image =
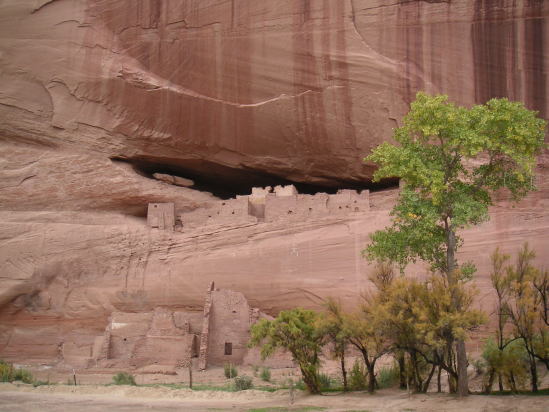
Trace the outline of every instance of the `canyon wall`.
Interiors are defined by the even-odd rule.
[[[0,358],[52,363],[82,347],[93,347],[95,337],[103,334],[113,312],[138,313],[152,312],[157,308],[202,313],[204,292],[211,283],[243,293],[251,305],[271,314],[292,306],[318,307],[323,297],[334,295],[351,306],[360,290],[368,287],[368,266],[360,254],[372,231],[387,225],[396,190],[370,193],[370,210],[289,220],[232,222],[172,232],[149,227],[145,218],[149,203],[173,203],[177,212],[201,215],[227,198],[250,194],[252,186],[294,183],[315,191],[368,188],[373,166],[361,161],[375,145],[390,139],[417,90],[448,94],[452,100],[465,106],[502,96],[521,101],[548,119],[549,2],[541,0],[274,0],[264,1],[242,0],[0,0]],[[538,262],[547,265],[549,213],[548,158],[546,153],[538,161],[538,190],[514,209],[503,196],[491,210],[491,221],[466,232],[461,258],[478,263],[479,304],[489,306],[488,256],[498,244],[511,253],[527,239],[538,252]],[[254,213],[267,212],[260,201],[248,206]],[[186,178],[184,185],[168,184]],[[167,174],[175,178],[154,179]]]

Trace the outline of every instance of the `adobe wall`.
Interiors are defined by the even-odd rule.
[[[260,359],[259,348],[248,349],[251,326],[261,318],[268,317],[258,309],[250,307],[244,295],[239,292],[215,289],[212,281],[207,290],[203,312],[173,311],[160,307],[151,312],[139,313],[113,312],[103,334],[87,340],[85,350],[78,348],[78,352],[72,353],[72,344],[67,346],[65,351],[72,363],[83,367],[96,366],[111,368],[116,367],[130,367],[147,369],[152,366],[168,367],[163,370],[190,366],[192,357],[198,357],[198,369],[203,370],[210,366],[220,366],[230,362],[236,364],[254,364],[278,367],[292,366],[291,356],[281,353],[266,361]],[[226,351],[229,343],[230,350]]]
[[[224,225],[248,223],[254,223],[258,220],[249,214],[249,210],[248,197],[237,197],[239,198],[225,200],[211,203],[208,208],[200,208],[193,211],[178,214],[178,219],[181,223],[183,230],[206,225]]]
[[[235,198],[210,203],[207,207],[188,212],[180,212],[172,219],[172,204],[149,204],[148,222],[150,227],[171,228],[177,222],[182,224],[180,230],[185,230],[213,225],[237,225],[251,223],[285,221],[297,221],[328,216],[344,216],[349,214],[366,212],[370,211],[369,191],[341,190],[336,194],[318,193],[314,195],[299,194],[293,185],[259,188],[253,188],[251,194],[247,196],[239,196]]]
[[[218,366],[229,362],[237,364],[241,364],[248,350],[247,346],[250,335],[250,327],[255,318],[258,316],[258,311],[254,311],[249,305],[246,299],[242,293],[228,290],[214,290],[212,293],[212,303],[211,307],[208,349],[208,366]],[[226,354],[225,350],[227,342],[231,347],[231,354]]]
[[[150,203],[148,206],[147,223],[150,228],[157,228],[163,230],[173,230],[175,226],[175,207],[174,203]]]
[[[95,340],[94,351],[95,358],[102,366],[114,366],[119,365],[137,367],[152,365],[186,366],[190,363],[191,357],[198,355],[197,336],[193,329],[196,328],[196,317],[195,313],[179,312],[173,312],[163,308],[156,308],[154,312],[136,313],[113,312],[103,336]]]

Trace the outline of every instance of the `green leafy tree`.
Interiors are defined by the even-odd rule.
[[[250,346],[261,346],[261,354],[264,359],[273,354],[278,347],[288,350],[292,355],[294,360],[299,366],[304,382],[311,394],[320,394],[320,385],[318,377],[318,370],[320,363],[319,357],[324,341],[324,335],[319,327],[320,315],[314,311],[297,308],[291,310],[283,311],[273,320],[262,319],[251,328],[251,335]]]
[[[392,212],[393,222],[391,226],[372,235],[372,242],[365,251],[368,258],[374,260],[387,260],[398,263],[403,268],[409,263],[419,259],[429,263],[432,269],[443,273],[451,287],[464,277],[471,277],[475,267],[469,263],[458,264],[456,253],[463,241],[458,233],[462,229],[487,221],[492,191],[506,187],[516,201],[534,189],[532,176],[536,157],[544,146],[545,121],[536,117],[536,113],[525,109],[522,104],[504,99],[493,99],[482,105],[476,105],[469,109],[451,104],[446,96],[434,96],[418,93],[409,113],[404,118],[403,126],[395,130],[394,138],[399,144],[382,143],[365,160],[376,163],[379,167],[374,174],[374,181],[390,177],[398,177],[405,183],[397,204]],[[456,341],[458,381],[458,393],[463,396],[468,395],[467,361],[464,339]],[[453,299],[456,310],[460,310],[457,300]]]

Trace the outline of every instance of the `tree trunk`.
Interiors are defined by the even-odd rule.
[[[399,385],[400,389],[406,389],[407,387],[406,383],[405,356],[403,352],[398,355],[397,359],[399,368]]]
[[[319,394],[321,393],[318,378],[316,371],[312,371],[305,367],[305,368],[300,366],[300,369],[302,374],[303,380],[308,389],[311,394]]]
[[[458,340],[456,344],[457,358],[457,369],[458,375],[457,390],[458,396],[467,396],[469,393],[468,386],[467,363],[468,363],[467,358],[465,344],[464,340]]]
[[[437,365],[433,364],[430,372],[426,380],[423,384],[422,391],[422,393],[426,393],[428,390],[430,383],[435,371]]]
[[[344,392],[347,392],[348,390],[347,377],[347,373],[345,365],[345,355],[344,351],[342,351],[340,359],[341,367],[343,382],[343,388]]]
[[[511,372],[510,371],[509,377],[509,381],[511,389],[511,390],[513,393],[517,393],[517,389],[516,382],[514,376],[515,375]]]
[[[457,380],[457,390],[458,396],[467,396],[469,392],[468,390],[467,359],[465,344],[464,340],[461,339],[456,341],[457,371],[458,375]],[[447,255],[447,275],[448,283],[450,287],[454,286],[457,282],[455,276],[455,272],[457,268],[457,263],[455,257],[455,253],[457,246],[455,234],[448,219],[445,220]],[[454,310],[460,310],[456,301],[455,296],[452,296]]]
[[[536,359],[532,356],[530,356],[530,366],[531,382],[532,392],[538,392],[538,379],[537,370]]]
[[[437,392],[440,393],[442,392],[441,383],[441,377],[442,367],[440,366],[438,367],[437,378]]]
[[[498,387],[500,392],[503,392],[504,389],[502,377],[501,373],[498,373]]]
[[[374,367],[375,363],[371,362],[367,367],[368,373],[368,387],[367,389],[370,394],[374,393],[376,384],[375,374]]]
[[[483,392],[486,394],[490,394],[492,390],[493,383],[495,378],[495,371],[492,367],[489,372],[488,379],[488,380],[485,386],[484,385]]]

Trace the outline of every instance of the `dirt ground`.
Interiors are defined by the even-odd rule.
[[[172,389],[164,387],[140,387],[89,385],[74,386],[58,385],[34,387],[22,384],[0,384],[0,412],[92,412],[107,411],[111,412],[126,411],[138,412],[145,411],[165,411],[216,412],[230,411],[247,412],[254,409],[265,408],[264,412],[271,411],[282,412],[288,410],[299,412],[325,411],[330,412],[379,412],[497,412],[549,412],[549,396],[488,396],[472,395],[465,399],[461,399],[445,394],[409,395],[405,392],[396,390],[381,390],[375,396],[363,393],[343,394],[331,394],[327,396],[314,396],[298,393],[291,405],[289,391],[280,390],[273,393],[253,390],[239,392],[191,391],[187,389]]]

